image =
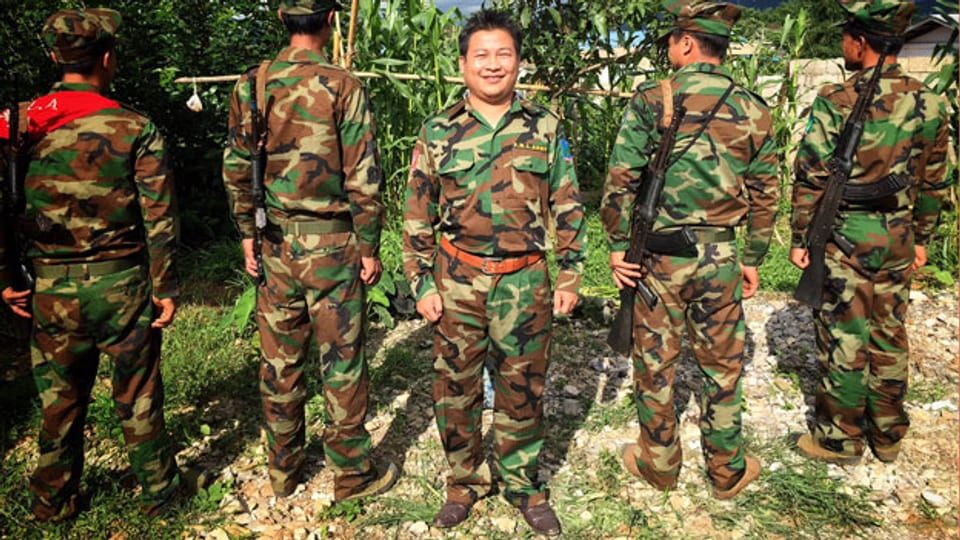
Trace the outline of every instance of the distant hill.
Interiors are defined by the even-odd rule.
[[[776,8],[783,0],[728,0],[732,3],[745,7],[761,10]],[[936,0],[916,0],[917,7],[917,11],[914,17],[914,22],[918,21],[922,18],[932,14],[936,5]]]

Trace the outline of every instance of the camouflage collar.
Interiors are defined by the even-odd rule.
[[[901,73],[901,67],[899,63],[895,62],[890,64],[885,65],[882,70],[882,76],[899,76]],[[857,80],[864,78],[868,78],[872,73],[875,66],[872,66],[868,68],[862,69],[853,74],[853,78]]]
[[[299,47],[290,47],[288,46],[281,51],[274,60],[278,62],[295,63],[311,63],[328,64],[330,63],[323,52],[317,52],[311,49]]]
[[[729,70],[725,67],[726,66],[701,62],[687,65],[676,71],[675,76],[678,76],[690,73],[707,73],[719,75],[731,80],[732,80],[732,76]]]
[[[537,110],[536,105],[523,99],[515,91],[510,107],[505,116],[512,116],[519,112],[524,111],[532,117],[537,115]],[[461,101],[450,109],[451,117],[465,111],[470,114],[474,114],[474,108],[469,102],[468,98],[469,92],[465,92],[464,97]]]
[[[74,83],[58,82],[53,85],[51,92],[68,91],[79,91],[86,92],[101,93],[100,89],[94,85],[87,83]]]

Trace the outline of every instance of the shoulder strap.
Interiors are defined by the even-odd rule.
[[[673,105],[673,99],[672,86],[669,79],[663,79],[659,81],[663,102],[663,113],[661,123],[662,128],[665,129],[671,124],[674,110]]]
[[[260,110],[261,118],[266,119],[266,114],[268,110],[268,104],[266,98],[267,73],[272,61],[266,60],[261,63],[257,69],[256,82],[256,99]]]
[[[704,132],[709,124],[715,117],[718,112],[734,89],[735,85],[732,81],[714,107],[701,123],[700,127],[693,137],[692,136],[686,146],[670,160],[670,167],[674,164],[688,151]]]

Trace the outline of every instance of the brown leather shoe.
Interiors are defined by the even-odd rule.
[[[337,503],[348,500],[359,499],[367,497],[377,496],[387,492],[394,486],[398,479],[400,474],[398,469],[394,463],[388,462],[385,470],[372,480],[346,495],[336,499]]]
[[[547,536],[558,536],[561,532],[561,525],[553,510],[547,502],[544,502],[535,506],[520,510],[527,523],[533,530],[539,534]]]
[[[648,467],[640,468],[638,465],[636,456],[637,444],[631,443],[622,446],[620,450],[621,459],[627,471],[636,476],[642,478],[657,490],[664,491],[675,488],[677,483],[677,476],[659,474]]]
[[[810,433],[804,433],[797,439],[796,443],[798,450],[808,458],[815,459],[835,464],[844,465],[855,465],[860,462],[861,456],[857,455],[851,456],[831,451],[822,447],[815,441]]]
[[[469,515],[471,509],[471,505],[452,501],[446,501],[434,518],[433,525],[439,528],[450,528],[455,526],[464,521]]]
[[[720,500],[726,500],[735,496],[754,480],[758,478],[760,473],[761,467],[759,460],[746,454],[745,459],[745,467],[744,472],[739,481],[727,490],[722,490],[714,489],[714,497]]]

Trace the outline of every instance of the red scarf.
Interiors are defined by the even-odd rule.
[[[119,103],[94,92],[66,90],[53,93],[40,97],[30,104],[27,114],[29,119],[28,132],[30,140],[37,140],[46,134],[75,120],[95,113],[105,109],[121,107]],[[10,139],[9,110],[4,110],[0,118],[0,138]]]

